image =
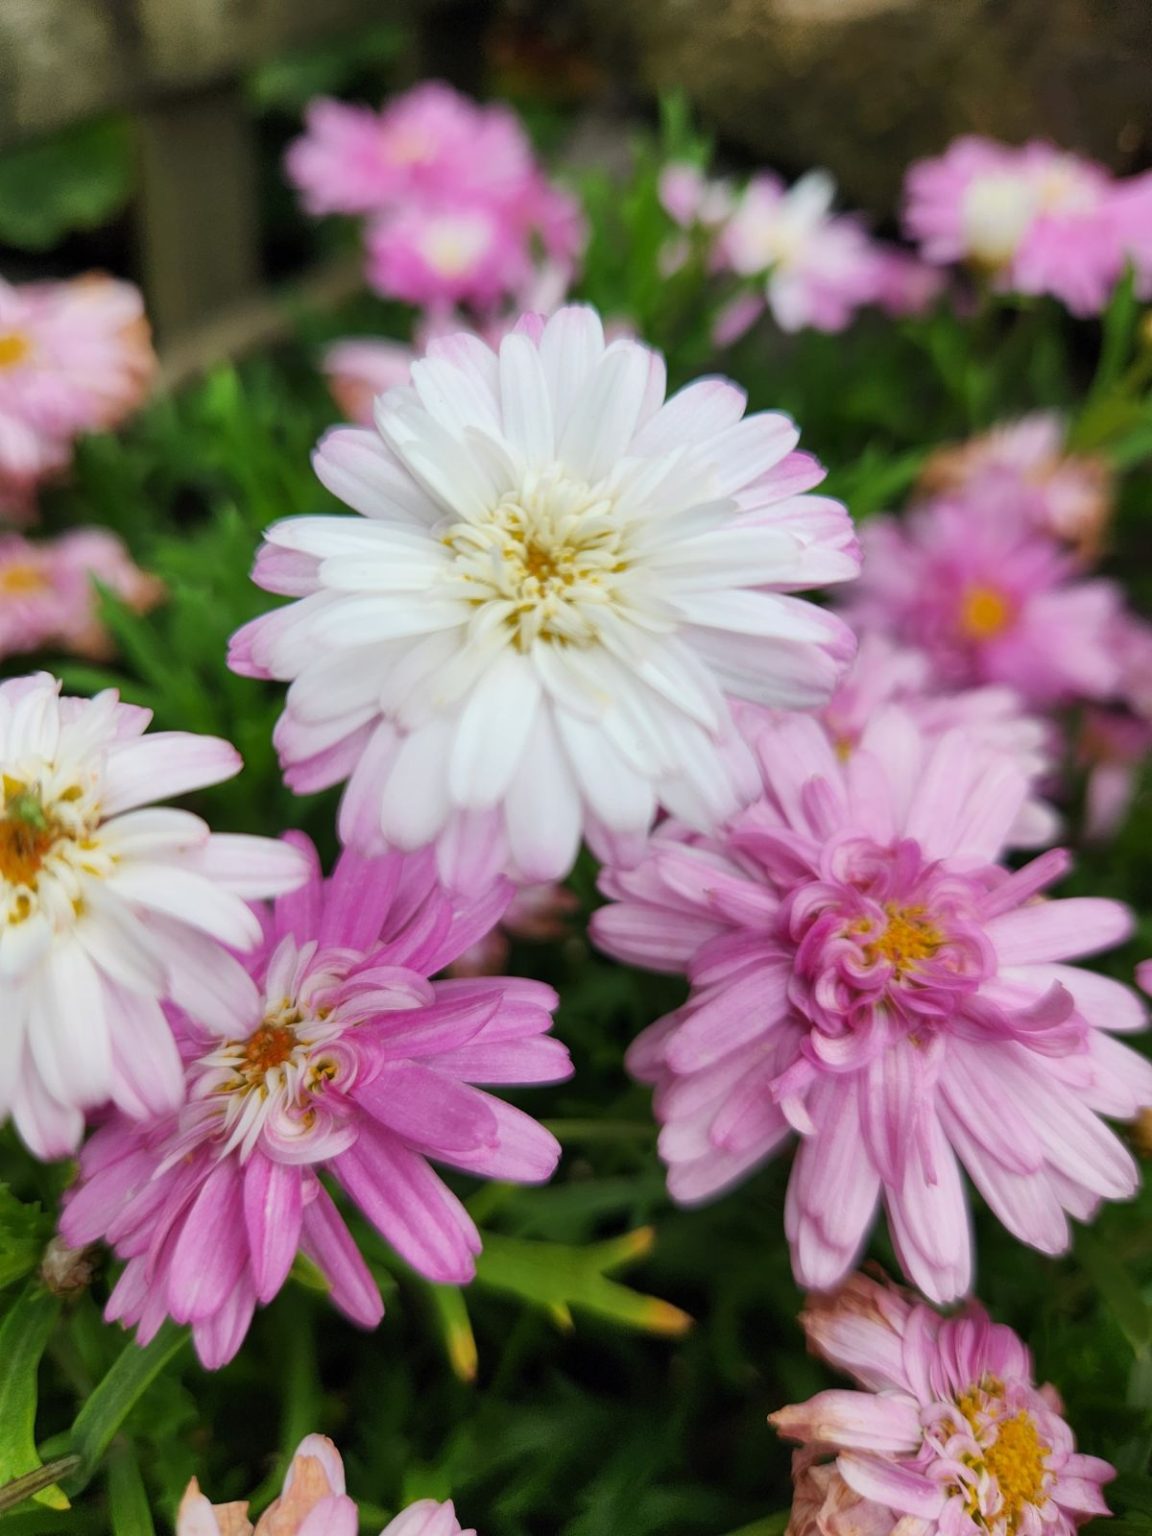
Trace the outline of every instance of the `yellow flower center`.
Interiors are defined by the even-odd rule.
[[[864,946],[865,959],[871,964],[880,959],[888,961],[899,975],[919,961],[932,958],[945,940],[939,928],[926,919],[923,907],[902,907],[889,903],[886,907],[887,923],[885,930]]]
[[[247,1079],[249,1087],[262,1082],[267,1072],[281,1066],[291,1058],[299,1043],[295,1029],[291,1023],[266,1020],[243,1044],[238,1067],[240,1074]]]
[[[46,813],[36,793],[5,778],[5,798],[4,815],[0,822],[0,875],[13,885],[33,888],[45,858],[59,836],[59,830],[55,823]]]
[[[26,360],[31,350],[31,342],[27,335],[19,331],[0,332],[0,369],[14,368]]]
[[[1012,617],[1011,605],[1003,593],[990,586],[977,585],[968,589],[963,598],[960,613],[960,629],[967,638],[979,641],[993,638],[1007,627]]]
[[[1051,1448],[1040,1440],[1035,1420],[1025,1409],[1009,1417],[996,1419],[997,1400],[1004,1392],[1003,1382],[989,1376],[960,1396],[956,1403],[981,1447],[981,1456],[964,1458],[973,1471],[995,1479],[1002,1503],[991,1524],[1015,1533],[1024,1508],[1043,1503],[1047,1460]],[[979,1489],[974,1486],[967,1489],[966,1500],[969,1514],[987,1529],[990,1524],[981,1510]],[[989,1444],[985,1439],[993,1430],[996,1438]]]
[[[620,583],[630,564],[611,496],[553,467],[529,473],[522,488],[504,494],[482,521],[457,523],[443,540],[455,556],[450,575],[458,594],[478,608],[495,607],[495,614],[513,633],[514,644],[526,651],[536,639],[585,647],[598,642],[601,619],[611,610],[626,607]]]
[[[28,562],[13,564],[0,570],[0,594],[12,596],[45,590],[50,585],[42,569],[37,565]]]

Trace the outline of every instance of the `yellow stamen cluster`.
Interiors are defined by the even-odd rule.
[[[13,885],[33,888],[45,858],[60,835],[60,829],[53,818],[46,812],[35,789],[6,775],[3,779],[4,813],[0,823],[0,876]]]
[[[1008,626],[1012,618],[1012,609],[1008,598],[996,588],[985,585],[974,585],[967,590],[962,600],[959,618],[960,629],[965,637],[978,641],[988,640],[1003,632]]]
[[[992,1377],[986,1377],[955,1401],[981,1447],[981,1455],[966,1458],[967,1463],[978,1476],[984,1474],[996,1481],[1002,1505],[990,1522],[981,1510],[979,1488],[974,1485],[965,1492],[969,1515],[987,1528],[990,1524],[1014,1534],[1026,1506],[1043,1503],[1049,1446],[1041,1442],[1034,1418],[1024,1409],[1009,1417],[996,1419],[995,1410],[1004,1390],[1003,1383]],[[991,1430],[996,1438],[986,1443]]]
[[[13,368],[24,362],[31,350],[31,342],[24,333],[17,331],[0,332],[0,369]]]
[[[864,956],[870,965],[882,958],[890,963],[899,976],[919,961],[932,958],[944,942],[944,936],[938,927],[926,918],[922,906],[901,907],[891,903],[886,905],[887,922],[883,931],[864,945]]]

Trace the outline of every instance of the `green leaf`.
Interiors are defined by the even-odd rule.
[[[110,1459],[108,1479],[109,1513],[113,1536],[155,1536],[155,1527],[151,1517],[147,1495],[136,1457],[130,1446],[122,1443],[116,1446]]]
[[[42,250],[54,246],[72,231],[96,228],[108,223],[125,206],[134,185],[134,154],[131,127],[126,119],[112,118],[81,124],[51,138],[7,149],[0,158],[0,240],[23,249]]]
[[[1085,1231],[1078,1234],[1075,1254],[1134,1350],[1140,1352],[1145,1351],[1152,1340],[1152,1310],[1146,1302],[1136,1281],[1113,1249],[1107,1246],[1091,1233]]]
[[[0,1484],[7,1484],[42,1467],[35,1440],[39,1364],[60,1311],[60,1301],[35,1282],[30,1282],[6,1314],[0,1329],[0,1431]],[[27,1490],[37,1501],[56,1509],[66,1509],[69,1501],[55,1483],[47,1487]]]
[[[1113,294],[1102,320],[1102,340],[1100,358],[1090,392],[1090,399],[1096,400],[1110,393],[1119,382],[1133,347],[1139,307],[1135,294],[1135,273],[1130,265]]]
[[[435,1315],[439,1333],[452,1370],[459,1380],[470,1384],[476,1379],[478,1364],[477,1348],[464,1295],[460,1288],[451,1285],[429,1284],[427,1290]]]
[[[80,1469],[68,1481],[69,1492],[77,1493],[87,1485],[120,1427],[148,1387],[189,1341],[189,1332],[167,1321],[149,1344],[143,1348],[130,1341],[84,1404],[72,1426],[69,1437],[71,1448],[81,1459]]]
[[[0,1184],[0,1288],[8,1285],[32,1272],[40,1262],[45,1245],[51,1236],[52,1224],[37,1205],[29,1205],[20,1201],[6,1185]]]
[[[572,1327],[571,1308],[582,1309],[632,1329],[678,1337],[693,1325],[690,1316],[669,1302],[631,1290],[608,1279],[606,1273],[643,1257],[652,1249],[653,1235],[651,1228],[641,1228],[618,1239],[582,1247],[532,1241],[488,1233],[484,1234],[484,1248],[477,1260],[476,1284],[516,1295],[548,1311],[560,1327]]]

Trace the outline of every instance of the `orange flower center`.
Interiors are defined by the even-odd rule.
[[[31,350],[31,343],[27,335],[19,331],[0,332],[0,369],[13,368],[25,361]]]
[[[291,1058],[298,1044],[297,1034],[292,1024],[285,1022],[266,1022],[246,1040],[240,1060],[240,1072],[254,1082],[262,1080],[266,1073],[282,1065]]]
[[[0,570],[0,594],[15,595],[45,590],[49,585],[42,569],[34,564],[28,562],[11,565]]]
[[[47,815],[38,795],[26,785],[4,777],[4,815],[0,822],[0,876],[13,885],[33,887],[46,856],[59,837],[60,831],[53,819]]]
[[[1003,593],[992,587],[983,585],[976,585],[969,588],[963,597],[960,613],[960,627],[963,634],[972,640],[981,641],[995,637],[1007,627],[1012,617],[1011,605]]]

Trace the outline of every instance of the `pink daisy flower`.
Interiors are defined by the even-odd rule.
[[[1021,491],[1019,509],[1036,529],[1070,545],[1089,558],[1098,552],[1112,509],[1113,475],[1108,461],[1101,456],[1068,452],[1066,445],[1066,422],[1055,412],[1036,412],[963,442],[938,449],[925,462],[920,487],[930,494],[963,492],[988,485],[1000,476],[1008,487]],[[1006,495],[1001,495],[1000,505],[1006,508]]]
[[[179,1054],[160,1004],[174,999],[211,1029],[252,996],[251,982],[221,945],[243,948],[259,942],[260,927],[244,898],[290,891],[305,877],[308,867],[298,851],[272,839],[211,833],[203,820],[185,811],[156,807],[155,801],[227,780],[242,767],[238,752],[226,741],[180,732],[145,734],[151,712],[121,703],[112,689],[90,700],[61,696],[58,681],[43,673],[0,682],[0,970],[5,992],[5,1027],[0,1033],[0,1116],[12,1115],[23,1140],[40,1158],[58,1158],[76,1149],[83,1131],[84,1111],[112,1100],[127,1116],[145,1118],[179,1104],[184,1086]]]
[[[1123,249],[1112,210],[1113,182],[1105,168],[1039,141],[1016,147],[973,136],[956,139],[942,156],[913,164],[907,175],[904,219],[909,236],[920,243],[926,260],[936,263],[967,262],[990,275],[996,288],[1020,292],[1053,294],[1077,314],[1096,314],[1104,307],[1123,269]]]
[[[1121,673],[1111,638],[1123,601],[1119,588],[1107,581],[1082,579],[1074,557],[1030,526],[1043,516],[1023,511],[1028,489],[999,474],[964,492],[933,500],[901,519],[875,518],[863,529],[864,574],[844,606],[845,616],[860,628],[870,628],[926,652],[942,685],[948,689],[999,683],[1013,688],[1029,707],[1042,708],[1079,699],[1106,699],[1115,692]]]
[[[530,252],[521,226],[508,220],[497,206],[468,205],[458,201],[447,207],[415,204],[376,221],[367,232],[368,282],[380,294],[422,307],[468,304],[482,310],[496,305],[503,295],[523,287],[531,273]]]
[[[881,1202],[905,1272],[926,1294],[943,1301],[965,1293],[971,1280],[971,1241],[961,1165],[1009,1231],[1046,1253],[1064,1252],[1070,1239],[1065,1212],[1087,1220],[1103,1198],[1126,1198],[1138,1185],[1135,1162],[1096,1114],[1130,1118],[1152,1101],[1152,1066],[1105,1032],[1143,1029],[1145,1012],[1127,987],[1066,963],[1124,940],[1132,926],[1127,908],[1106,899],[1035,900],[1069,866],[1066,854],[1052,850],[1014,874],[996,862],[1028,792],[1028,781],[1009,758],[976,750],[961,731],[928,742],[905,711],[893,705],[876,713],[846,762],[835,753],[818,722],[800,716],[761,722],[756,739],[764,796],[716,839],[701,838],[673,819],[656,830],[647,856],[634,870],[606,870],[601,886],[613,902],[593,915],[592,934],[603,949],[630,963],[689,975],[689,1002],[642,1033],[627,1055],[632,1074],[656,1085],[655,1107],[671,1196],[685,1204],[714,1198],[799,1133],[784,1218],[797,1280],[817,1290],[835,1285],[855,1263]]]
[[[876,290],[875,251],[866,233],[853,219],[831,214],[836,186],[825,172],[811,172],[788,189],[777,177],[765,173],[752,177],[723,228],[718,245],[719,261],[739,276],[765,276],[765,300],[776,324],[791,333],[807,327],[830,332],[845,329],[861,306],[871,301]]]
[[[204,1496],[195,1477],[186,1488],[177,1516],[176,1536],[358,1536],[360,1525],[358,1505],[346,1494],[342,1459],[331,1439],[311,1433],[299,1444],[287,1473],[282,1491],[253,1526],[247,1515],[248,1501],[214,1505]],[[379,1536],[475,1536],[475,1530],[461,1531],[452,1503],[426,1499],[407,1507],[386,1526]]]
[[[264,944],[247,959],[253,1001],[214,1036],[184,1017],[174,1019],[188,1090],[180,1111],[141,1127],[117,1115],[96,1132],[81,1153],[80,1183],[69,1195],[60,1230],[73,1247],[105,1239],[127,1263],[105,1315],[133,1326],[144,1344],[167,1316],[192,1325],[199,1357],[211,1369],[228,1361],[240,1347],[255,1308],[277,1295],[299,1250],[313,1260],[329,1280],[333,1302],[356,1323],[374,1327],[383,1312],[378,1291],[317,1173],[329,1171],[405,1261],[434,1282],[470,1281],[481,1240],[469,1215],[429,1166],[428,1158],[487,1177],[531,1183],[550,1178],[561,1150],[553,1137],[524,1113],[472,1085],[559,1082],[572,1072],[566,1049],[547,1035],[556,994],[539,982],[507,978],[428,981],[489,930],[512,895],[504,882],[465,907],[438,886],[431,856],[366,859],[346,852],[327,882],[306,839],[293,839],[312,864],[308,884],[263,915]]]
[[[96,582],[112,591],[136,612],[146,612],[163,599],[164,588],[158,579],[135,566],[121,540],[108,529],[95,528],[74,530],[50,542],[33,543],[15,533],[0,536],[0,657],[51,647],[94,659],[108,658],[115,648],[99,617]]]
[[[952,730],[964,731],[972,745],[1008,756],[1033,786],[1049,779],[1054,772],[1059,743],[1052,724],[1026,713],[1018,696],[1009,687],[989,686],[942,692],[928,655],[896,644],[886,636],[868,630],[860,636],[858,655],[820,716],[839,755],[845,760],[857,748],[874,714],[889,703],[899,703],[915,721],[926,741],[936,740]],[[1050,846],[1060,831],[1059,819],[1052,807],[1033,790],[1007,837],[1010,847],[1035,848]]]
[[[545,323],[528,316],[495,352],[470,335],[438,340],[412,369],[413,385],[378,400],[375,430],[338,429],[322,441],[314,463],[322,481],[362,516],[297,518],[272,526],[254,572],[259,585],[299,600],[246,626],[233,638],[233,669],[292,682],[275,738],[290,785],[303,793],[348,778],[339,821],[342,840],[359,848],[436,846],[442,875],[450,885],[478,885],[502,867],[524,885],[559,880],[571,869],[582,835],[607,857],[639,852],[659,803],[704,826],[723,822],[756,787],[751,762],[730,717],[730,696],[789,708],[824,702],[855,644],[842,620],[789,594],[854,576],[858,565],[851,523],[839,503],[807,494],[821,477],[788,418],[772,412],[744,418],[745,395],[724,379],[701,380],[664,402],[664,360],[630,339],[607,344],[595,312],[572,306]]]
[[[797,1491],[788,1536],[849,1529],[863,1536],[889,1536],[896,1528],[937,1536],[1069,1536],[1091,1518],[1109,1513],[1101,1491],[1116,1470],[1100,1458],[1078,1453],[1056,1389],[1035,1384],[1031,1354],[1012,1329],[993,1323],[978,1302],[949,1319],[900,1289],[856,1274],[835,1296],[811,1299],[801,1319],[813,1351],[854,1379],[860,1390],[829,1390],[769,1416],[780,1434],[803,1443],[793,1465]]]
[[[381,111],[320,97],[307,107],[305,134],[290,146],[285,160],[288,176],[301,192],[306,210],[313,214],[376,214],[417,203],[450,206],[462,200],[507,206],[521,199],[538,174],[531,146],[517,114],[505,106],[483,106],[443,83],[430,80],[402,94]]]
[[[94,273],[65,282],[12,285],[0,279],[0,503],[19,515],[29,512],[32,487],[42,478],[67,466],[71,441],[78,433],[113,428],[140,404],[150,384],[155,365],[140,293],[131,285]]]

